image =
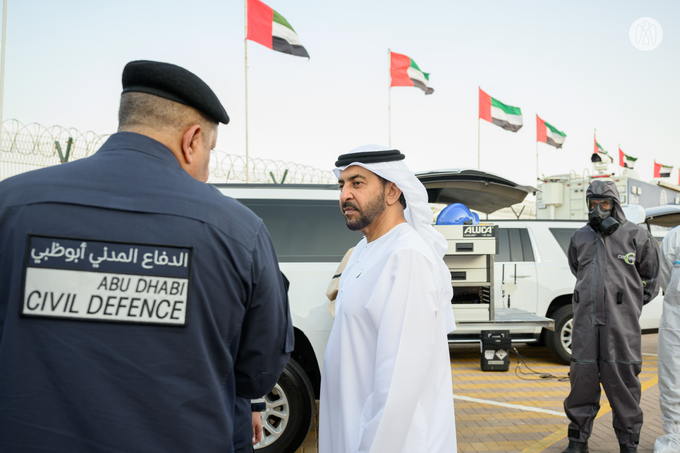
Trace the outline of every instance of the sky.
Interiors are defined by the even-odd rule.
[[[481,168],[525,185],[536,185],[536,153],[539,149],[539,173],[545,176],[589,169],[595,128],[598,142],[618,160],[618,148],[639,159],[636,168],[644,181],[652,178],[653,159],[667,165],[680,166],[676,111],[680,101],[680,1],[458,1],[347,0],[333,3],[323,0],[270,0],[266,3],[288,20],[311,56],[309,60],[273,51],[248,41],[248,144],[250,157],[288,161],[330,170],[338,155],[370,142],[388,146],[388,102],[391,106],[391,145],[407,155],[406,162],[413,171],[477,166],[478,144],[481,154]],[[244,2],[228,0],[136,0],[96,1],[8,0],[3,119],[16,119],[26,124],[59,125],[102,134],[115,133],[123,67],[129,61],[143,59],[171,62],[191,70],[212,87],[231,117],[230,125],[220,125],[217,149],[232,154],[245,155],[245,90]],[[434,94],[426,96],[419,89],[408,87],[389,88],[388,49],[412,57],[423,71],[429,72]],[[478,119],[478,87],[503,103],[522,108],[524,127],[515,134]],[[651,52],[635,49],[628,36],[631,25],[642,16],[654,18],[663,28],[663,42]],[[568,135],[562,150],[536,143],[536,114]],[[678,183],[677,167],[670,181]]]

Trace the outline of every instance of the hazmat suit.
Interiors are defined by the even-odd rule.
[[[643,305],[651,301],[658,293],[659,253],[658,244],[647,229],[627,221],[620,205],[619,195],[614,182],[596,180],[591,183],[586,194],[587,199],[608,199],[611,205],[607,229],[595,226],[592,217],[596,209],[590,211],[589,223],[574,233],[567,253],[570,269],[577,279],[572,300],[574,311],[572,342],[572,361],[570,371],[571,390],[564,403],[565,412],[570,420],[568,435],[570,441],[584,443],[590,437],[594,420],[600,408],[601,381],[613,411],[613,425],[622,451],[635,451],[644,417],[640,407],[641,387],[638,377],[641,370],[641,334],[639,319]],[[587,443],[584,448],[565,451],[587,451]]]
[[[675,453],[680,452],[680,359],[677,354],[680,349],[680,227],[675,227],[664,239],[661,246],[660,286],[665,292],[662,315],[659,327],[658,346],[658,380],[660,392],[660,399],[661,413],[665,434],[657,439],[654,448],[654,453]]]

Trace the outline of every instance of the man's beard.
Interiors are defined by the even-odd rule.
[[[363,229],[370,225],[376,218],[379,215],[384,211],[386,207],[384,190],[382,191],[367,203],[363,210],[358,208],[356,205],[351,202],[345,202],[342,206],[344,217],[344,208],[351,208],[357,211],[360,215],[359,219],[351,220],[346,217],[346,226],[353,231],[358,231]]]

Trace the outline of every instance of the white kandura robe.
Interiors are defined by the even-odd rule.
[[[443,272],[449,273],[417,232],[405,222],[368,245],[365,238],[356,247],[340,280],[335,319],[324,358],[320,398],[319,429],[319,453],[449,453],[457,451],[451,375],[447,333],[454,328],[450,304],[451,288],[443,288]]]

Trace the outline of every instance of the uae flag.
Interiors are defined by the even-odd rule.
[[[634,164],[639,159],[628,155],[626,155],[619,147],[619,164],[621,167],[628,168],[634,168]]]
[[[430,74],[422,72],[414,60],[405,55],[395,53],[390,51],[390,70],[391,82],[390,87],[407,86],[419,88],[424,91],[426,95],[432,94],[435,90],[429,86],[429,78]]]
[[[561,148],[565,140],[566,136],[564,132],[558,130],[554,127],[540,118],[536,114],[537,122],[537,142],[541,142],[553,146],[557,148]]]
[[[594,154],[595,154],[601,153],[608,154],[608,152],[602,148],[602,147],[597,141],[595,137],[594,139]]]
[[[523,120],[521,111],[519,107],[508,106],[493,98],[479,88],[479,118],[490,122],[506,130],[516,132],[523,127]]]
[[[671,172],[673,168],[673,166],[669,166],[658,163],[654,160],[654,178],[666,178],[670,177]]]
[[[277,12],[265,4],[258,0],[247,0],[247,39],[256,42],[276,51],[298,56],[310,58],[306,50],[302,45],[297,34],[287,20]]]

